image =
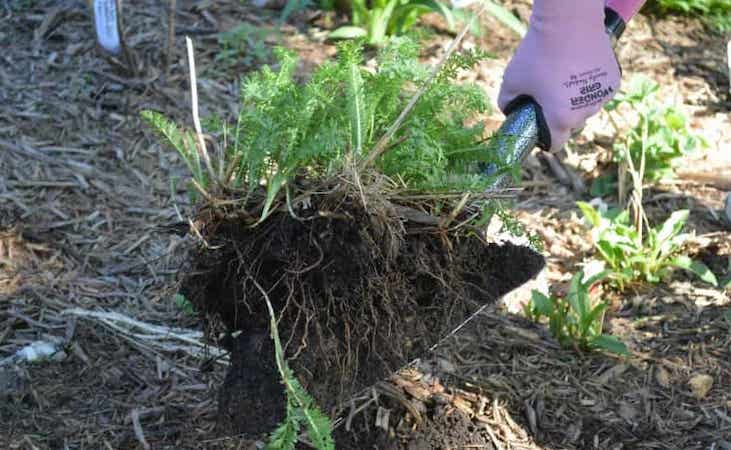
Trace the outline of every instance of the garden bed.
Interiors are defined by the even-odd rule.
[[[60,314],[69,307],[116,312],[150,323],[196,329],[202,327],[200,318],[174,306],[181,261],[193,261],[187,249],[200,250],[193,241],[168,232],[170,225],[193,213],[179,184],[171,189],[170,178],[186,176],[183,164],[173,152],[156,145],[138,116],[141,109],[156,108],[184,121],[190,120],[183,35],[189,34],[196,42],[202,107],[230,115],[237,92],[233,80],[257,63],[242,59],[227,67],[214,59],[220,48],[216,33],[243,22],[272,26],[276,20],[236,2],[178,2],[178,39],[169,77],[155,69],[163,58],[165,34],[159,2],[142,1],[125,8],[126,30],[149,72],[138,78],[125,78],[95,52],[86,9],[75,4],[65,10],[52,1],[12,2],[0,10],[0,41],[6,50],[1,68],[0,187],[0,357],[6,357],[31,342],[51,336],[70,339],[67,359],[0,372],[0,448],[254,449],[257,442],[216,428],[220,420],[219,391],[229,370],[213,350],[205,361],[181,351],[164,351],[101,324]],[[628,360],[561,349],[543,328],[495,305],[421,361],[417,369],[358,393],[342,412],[335,439],[359,449],[372,442],[382,448],[464,447],[545,449],[626,448],[702,449],[729,446],[731,407],[729,392],[729,294],[679,274],[650,290],[607,295],[613,307],[605,328],[625,341],[636,356]],[[627,78],[639,71],[661,83],[663,98],[682,97],[693,112],[691,125],[711,142],[709,151],[688,160],[683,169],[717,167],[730,144],[725,46],[729,37],[708,31],[697,19],[640,17],[630,25],[618,52]],[[574,204],[581,196],[552,177],[543,161],[530,159],[518,201],[519,219],[544,238],[548,280],[560,287],[592,249]],[[715,215],[727,192],[698,178],[681,178],[649,194],[649,214],[660,221],[677,209],[691,209],[689,225],[699,236],[691,244],[692,256],[707,263],[719,279],[728,275],[730,229]],[[502,70],[518,38],[487,17],[488,33],[467,43],[489,49],[498,56],[463,77],[476,82],[495,98]],[[578,154],[568,156],[588,184],[596,176],[612,142],[608,124],[597,120],[577,142]],[[297,16],[283,31],[285,44],[305,57],[297,69],[303,73],[333,55],[334,48],[303,32],[310,18]],[[438,25],[430,31],[423,56],[432,63],[449,38]],[[696,397],[689,382],[698,375],[710,376],[713,383],[704,398]],[[244,341],[245,356],[255,344],[272,345],[268,333]],[[485,116],[486,123],[497,127],[502,117],[496,111]],[[271,385],[260,404],[283,392]],[[516,2],[515,10],[525,14],[528,2]],[[316,263],[320,252],[307,254],[306,263]]]

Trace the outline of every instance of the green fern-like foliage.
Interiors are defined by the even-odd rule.
[[[214,184],[242,193],[243,198],[264,188],[271,202],[283,193],[289,182],[298,174],[315,180],[341,171],[348,160],[362,160],[402,111],[414,92],[427,82],[430,69],[418,63],[418,45],[405,38],[395,40],[379,52],[375,71],[364,68],[361,44],[350,42],[340,44],[337,59],[321,65],[306,83],[299,83],[295,77],[297,58],[285,49],[276,49],[278,70],[266,67],[242,79],[240,113],[233,122],[215,118],[208,120],[206,132],[219,138],[222,157],[210,157],[213,166],[223,160],[223,166],[207,170],[191,133],[180,129],[158,113],[146,112],[142,115],[153,128],[182,155],[199,185],[205,189]],[[476,86],[456,84],[453,80],[459,69],[468,68],[488,56],[480,51],[454,54],[392,139],[392,146],[377,162],[377,168],[386,175],[402,181],[408,189],[416,191],[472,190],[479,191],[487,187],[489,180],[477,174],[476,164],[489,160],[487,146],[482,140],[482,126],[465,127],[466,120],[488,110],[489,104],[484,92]]]
[[[300,430],[304,424],[311,445],[318,450],[335,450],[334,441],[332,436],[333,428],[331,421],[318,407],[315,401],[300,383],[286,361],[277,326],[277,320],[272,305],[266,296],[265,299],[270,317],[270,330],[275,349],[275,360],[285,389],[286,399],[286,418],[271,435],[269,441],[266,446],[266,450],[294,450]]]

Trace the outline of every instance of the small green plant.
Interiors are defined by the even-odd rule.
[[[731,30],[731,0],[656,0],[657,8],[664,12],[672,12],[690,15],[696,15],[701,17],[721,31],[727,31]]]
[[[414,27],[422,15],[429,13],[439,13],[445,20],[449,28],[453,31],[457,22],[471,23],[472,32],[480,35],[480,28],[472,20],[474,15],[465,9],[453,8],[437,0],[350,0],[348,3],[351,9],[351,24],[334,30],[329,36],[333,39],[344,39],[363,38],[371,45],[379,46],[384,44],[389,37],[403,35]],[[492,15],[509,28],[522,36],[526,31],[525,25],[503,6],[491,0],[479,0],[486,10]]]
[[[266,27],[259,27],[243,23],[230,30],[223,32],[218,35],[218,41],[221,48],[220,52],[216,55],[215,59],[218,63],[223,64],[228,67],[241,64],[250,66],[267,62],[271,59],[272,53],[270,49],[265,43],[265,39],[276,31]]]
[[[453,29],[455,24],[455,16],[452,9],[438,0],[350,0],[351,25],[341,27],[333,31],[329,37],[333,39],[342,39],[365,38],[370,45],[383,45],[390,36],[402,35],[411,29],[422,15],[431,12],[439,13],[444,17],[449,27]]]
[[[688,120],[681,110],[674,106],[663,105],[655,98],[660,85],[647,78],[640,75],[631,80],[626,91],[618,94],[615,99],[607,104],[606,109],[611,112],[616,110],[623,103],[628,105],[639,114],[639,121],[614,145],[614,157],[617,162],[626,162],[630,157],[635,167],[640,167],[643,149],[644,150],[645,166],[644,180],[652,182],[675,177],[674,170],[680,158],[699,148],[707,147],[706,141],[701,137],[693,134],[688,127]]]
[[[194,316],[196,313],[195,307],[187,298],[181,294],[176,294],[174,297],[174,303],[179,310],[188,315]]]
[[[622,355],[630,355],[626,346],[614,336],[602,334],[605,313],[607,306],[605,302],[593,300],[590,294],[591,288],[606,276],[607,272],[600,273],[585,280],[584,272],[580,271],[573,276],[568,293],[565,297],[547,296],[540,292],[533,290],[532,299],[523,309],[528,318],[536,322],[547,320],[550,332],[559,342],[562,346],[585,350],[603,350]]]
[[[602,214],[588,203],[578,202],[578,206],[592,227],[592,238],[595,247],[611,272],[609,277],[621,290],[629,283],[640,281],[651,283],[658,283],[674,268],[680,268],[692,272],[704,281],[716,286],[717,281],[713,273],[702,263],[681,254],[682,247],[689,235],[682,232],[689,214],[687,210],[676,211],[660,226],[653,228],[648,226],[644,235],[634,226],[630,224],[629,212],[611,208]]]

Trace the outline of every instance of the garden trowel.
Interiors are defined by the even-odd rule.
[[[540,142],[539,133],[539,120],[540,108],[536,103],[529,101],[516,109],[508,115],[499,129],[495,134],[490,147],[496,154],[497,163],[491,163],[482,167],[485,175],[495,175],[499,168],[511,167],[521,164],[526,156],[537,146],[546,147]],[[617,8],[612,6],[616,3],[628,4],[633,2],[619,0],[615,1],[609,0],[606,9],[605,24],[606,30],[612,37],[615,44],[625,30],[626,23],[644,2],[640,1],[634,2],[633,12],[624,12],[624,16],[617,11],[628,8],[624,5]],[[509,182],[508,175],[499,175],[490,189],[499,189],[505,187]]]
[[[540,108],[536,103],[526,102],[507,116],[500,128],[495,134],[490,146],[491,151],[496,152],[498,162],[483,166],[483,172],[489,176],[497,176],[489,190],[503,189],[510,181],[510,175],[498,174],[499,168],[510,167],[521,164],[526,156],[537,146],[542,146],[539,136],[539,120]],[[608,0],[606,8],[605,21],[606,30],[612,37],[612,42],[616,43],[623,33],[627,22],[642,5],[644,0]],[[535,288],[541,291],[548,290],[542,271],[531,280],[501,297],[501,301],[507,305],[510,311],[510,302],[521,303],[520,297],[524,297]],[[485,305],[431,348],[432,351],[448,338],[455,334],[489,305]],[[453,7],[463,8],[472,3],[479,3],[488,1],[495,6],[491,0],[452,0]],[[619,7],[613,8],[614,3],[622,3]],[[513,243],[520,246],[520,242]]]

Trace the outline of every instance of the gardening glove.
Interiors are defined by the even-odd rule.
[[[614,11],[620,15],[625,22],[629,22],[629,21],[642,7],[646,0],[607,0],[606,6]]]
[[[612,48],[610,37],[605,30],[605,0],[534,0],[528,31],[506,69],[498,100],[499,107],[506,115],[526,102],[532,100],[539,105],[539,146],[546,150],[559,151],[573,132],[581,129],[587,119],[600,111],[604,104],[614,96],[620,85],[620,69]]]

